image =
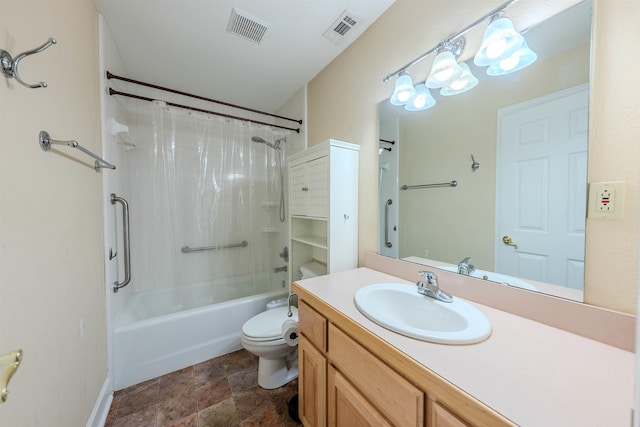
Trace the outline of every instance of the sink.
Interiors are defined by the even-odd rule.
[[[359,311],[372,321],[396,333],[423,341],[445,344],[471,344],[485,340],[491,333],[491,326],[489,320],[475,307],[455,297],[453,302],[447,303],[419,294],[415,285],[395,283],[380,283],[366,286],[357,291],[354,298],[354,302]]]
[[[506,275],[489,271],[476,269],[470,276],[473,277],[503,284],[528,290],[537,291],[537,288],[533,285],[521,279]],[[448,271],[457,272],[458,270],[457,266],[441,266],[436,268]]]

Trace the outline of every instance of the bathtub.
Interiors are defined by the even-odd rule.
[[[260,286],[247,287],[246,278],[195,284],[179,289],[170,289],[144,292],[134,295],[128,311],[120,316],[114,329],[113,344],[114,389],[118,390],[215,357],[241,349],[240,333],[242,325],[251,317],[265,310],[266,303],[275,299],[286,297],[288,290],[280,285],[273,286],[273,281],[265,280]],[[250,296],[241,295],[258,290],[263,292]]]

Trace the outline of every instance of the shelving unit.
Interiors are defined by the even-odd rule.
[[[290,209],[289,221],[291,260],[289,272],[291,281],[299,279],[299,270],[301,265],[312,261],[316,261],[327,266],[327,272],[331,273],[357,267],[358,209],[358,165],[359,145],[333,140],[328,140],[305,151],[291,156],[288,160],[289,167]]]

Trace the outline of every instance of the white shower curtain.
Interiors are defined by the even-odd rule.
[[[149,114],[140,114],[139,125],[149,137],[138,141],[138,148],[129,151],[129,185],[131,196],[131,226],[133,282],[136,291],[174,287],[232,277],[252,277],[250,289],[228,289],[230,295],[249,295],[265,290],[258,282],[269,276],[274,285],[280,285],[282,278],[274,277],[273,269],[278,262],[278,233],[287,233],[285,222],[280,222],[279,215],[285,143],[279,150],[251,141],[251,136],[258,136],[272,143],[285,135],[266,126],[165,107],[163,102],[153,102]],[[248,246],[185,253],[180,249],[186,246],[193,248],[240,244],[245,240]]]

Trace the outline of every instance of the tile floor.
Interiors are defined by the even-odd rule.
[[[265,390],[257,386],[257,374],[258,358],[244,350],[240,350],[115,392],[105,427],[196,427],[231,426],[246,427],[253,426],[286,427],[299,425],[288,416],[288,400],[297,393],[297,380],[275,390]]]

